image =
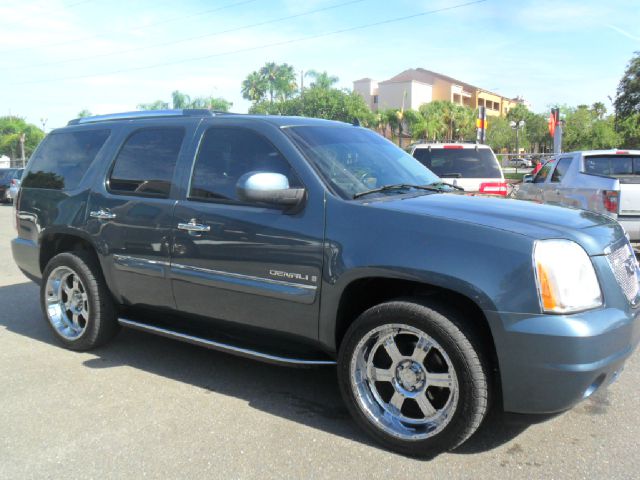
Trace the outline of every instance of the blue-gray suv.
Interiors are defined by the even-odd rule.
[[[336,365],[344,401],[358,424],[386,447],[405,454],[423,456],[460,445],[476,431],[491,405],[509,412],[544,413],[564,411],[613,381],[640,340],[638,265],[625,233],[614,219],[585,211],[468,194],[442,181],[424,165],[372,131],[343,123],[303,118],[238,115],[185,110],[135,113],[78,119],[50,133],[30,159],[15,206],[18,235],[12,242],[13,257],[23,272],[42,286],[40,300],[46,320],[61,343],[73,350],[88,350],[109,341],[122,325],[279,365]]]

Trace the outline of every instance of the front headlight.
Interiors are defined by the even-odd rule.
[[[602,294],[593,265],[589,257],[582,247],[573,241],[556,239],[535,241],[533,256],[537,287],[541,307],[545,313],[570,313],[602,306]]]

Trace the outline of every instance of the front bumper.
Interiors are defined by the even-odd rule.
[[[499,363],[502,388],[504,411],[518,413],[553,413],[566,410],[617,378],[625,362],[640,342],[640,308],[634,309],[605,308],[571,315],[537,315],[500,312],[489,312],[489,318],[494,336]]]

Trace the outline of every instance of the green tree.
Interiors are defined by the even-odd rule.
[[[496,152],[501,152],[505,150],[509,150],[511,145],[515,143],[515,135],[513,130],[510,126],[508,119],[501,117],[492,117],[488,119],[488,124],[486,134],[486,143]]]
[[[255,104],[268,100],[270,104],[274,104],[275,101],[282,102],[293,97],[297,90],[295,70],[292,66],[285,63],[281,64],[277,64],[273,62],[269,62],[257,71],[251,72],[242,83],[242,91],[243,97],[250,100]]]
[[[263,100],[266,94],[267,88],[267,81],[257,70],[248,75],[246,79],[242,83],[242,97],[252,102],[257,103]]]
[[[607,112],[606,105],[602,102],[596,102],[592,105],[591,109],[596,118],[602,120],[605,116]]]
[[[208,97],[197,97],[192,100],[189,104],[187,108],[200,109],[206,109],[216,111],[228,112],[232,106],[233,103],[221,97],[216,97],[210,96]]]
[[[376,117],[369,109],[362,97],[353,92],[347,92],[336,89],[326,89],[314,88],[306,91],[304,95],[273,103],[268,100],[264,100],[253,105],[250,109],[250,113],[289,115],[310,117],[341,121],[351,123],[357,120],[362,126],[376,126]]]
[[[190,96],[182,92],[176,90],[171,93],[172,99],[172,109],[184,109],[191,108],[191,100]]]
[[[6,155],[13,159],[19,158],[21,154],[20,143],[20,138],[24,133],[25,139],[24,145],[26,158],[30,157],[33,151],[44,137],[44,132],[37,126],[28,123],[22,118],[14,116],[0,117],[0,155]]]
[[[205,97],[196,97],[192,99],[189,95],[177,90],[171,93],[172,99],[172,109],[205,109],[228,112],[233,103],[221,97],[215,97],[211,96]],[[169,104],[160,99],[154,102],[146,104],[140,104],[136,107],[141,110],[163,110],[169,108]]]
[[[640,50],[633,55],[618,85],[614,103],[616,114],[619,119],[623,120],[630,116],[640,112]]]
[[[138,104],[137,107],[140,110],[165,110],[169,108],[169,104],[168,103],[161,100],[157,100],[151,103],[146,103]]]
[[[327,71],[319,72],[315,70],[310,70],[305,73],[306,78],[307,77],[314,79],[310,85],[311,88],[320,88],[329,89],[333,87],[340,79],[336,76],[329,75]]]
[[[617,125],[620,138],[620,146],[624,148],[633,149],[640,149],[640,113],[635,113],[637,114],[630,115],[623,119],[617,119]]]
[[[77,114],[77,118],[83,118],[92,116],[92,113],[87,109],[83,109]]]

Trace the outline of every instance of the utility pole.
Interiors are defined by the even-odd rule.
[[[22,133],[19,138],[21,151],[22,168],[25,168],[26,163],[25,154],[25,150],[24,145],[26,137],[25,133]]]
[[[300,92],[301,96],[302,96],[304,88],[304,72],[302,69],[300,72]]]
[[[45,127],[48,120],[48,118],[40,118],[40,121],[42,125],[42,131],[46,133]]]

